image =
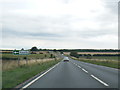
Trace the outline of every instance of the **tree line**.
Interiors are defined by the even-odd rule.
[[[118,49],[38,49],[37,47],[33,47],[29,50],[34,51],[53,51],[66,52],[70,52],[74,51],[79,52],[120,52],[120,50]]]
[[[57,52],[58,51],[62,53],[63,52],[74,52],[72,51],[79,52],[120,52],[120,50],[118,49],[41,49],[40,47],[40,49],[35,46],[34,47],[30,47],[32,48],[28,50],[33,51],[52,51]],[[1,50],[4,51],[14,51],[12,50]],[[24,50],[24,48],[23,48],[20,50]]]
[[[120,54],[92,54],[94,55],[88,54],[79,54],[75,51],[71,51],[73,52],[70,52],[70,56],[72,56],[78,58],[84,56],[89,58],[93,56],[120,56]]]

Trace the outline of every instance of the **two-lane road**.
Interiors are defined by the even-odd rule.
[[[95,64],[90,64],[74,60],[70,59],[70,61],[68,62],[64,62],[62,61],[48,72],[43,75],[37,80],[33,83],[27,86],[27,88],[118,88],[118,70],[115,69],[102,66],[94,65]]]

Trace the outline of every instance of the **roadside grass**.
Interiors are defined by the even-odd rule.
[[[97,59],[99,60],[94,59],[90,59],[80,58],[79,59],[74,57],[71,57],[75,60],[81,61],[85,62],[99,65],[110,67],[120,69],[120,61],[118,60],[109,60],[108,58],[108,60],[103,58],[102,56],[102,59]]]
[[[44,62],[56,59],[56,58],[51,57],[51,54],[50,53],[47,53],[43,54],[36,54],[24,55],[20,55],[6,54],[0,54],[1,57],[0,58],[2,58],[2,70],[7,70],[12,69],[18,67],[22,65],[24,65],[28,64],[28,65],[37,63]]]
[[[36,64],[48,61],[55,60],[54,58],[47,58],[45,59],[40,59],[26,60],[18,60],[20,61],[16,60],[2,60],[2,68],[3,72],[5,70],[15,69],[14,68],[23,66],[24,65],[29,65]]]
[[[92,59],[100,59],[113,60],[118,60],[118,56],[93,56]]]
[[[3,89],[8,88],[13,88],[23,82],[34,76],[39,73],[46,70],[54,65],[60,61],[61,60],[51,60],[53,61],[48,61],[40,63],[29,65],[23,65],[19,67],[12,69],[8,70],[4,70],[2,73],[2,87]]]

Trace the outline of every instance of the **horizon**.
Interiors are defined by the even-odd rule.
[[[88,49],[88,50],[119,50],[119,49]],[[65,49],[65,50],[87,50],[87,49]],[[0,50],[21,50],[22,48],[21,49],[0,49]],[[49,48],[38,48],[38,51],[40,49],[54,50],[54,49],[49,49]],[[64,50],[64,49],[56,49],[56,50]],[[29,49],[25,49],[23,48],[24,50],[29,50]],[[31,49],[31,48],[30,48]]]

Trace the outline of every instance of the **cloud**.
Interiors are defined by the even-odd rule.
[[[44,48],[117,48],[118,33],[117,10],[117,1],[119,0],[112,1],[114,0],[107,1],[109,0],[22,0],[18,1],[14,0],[5,0],[1,2],[0,1],[0,6],[2,3],[3,11],[2,9],[3,14],[2,19],[3,29],[2,33],[3,33],[2,39],[3,37],[3,43],[2,47],[5,48],[12,48],[17,47],[15,48],[27,47],[25,48],[31,47],[34,45],[43,47]],[[104,43],[104,45],[100,44]]]
[[[118,14],[118,4],[119,0],[103,0],[104,4],[104,7],[108,9],[111,13],[116,14]]]

